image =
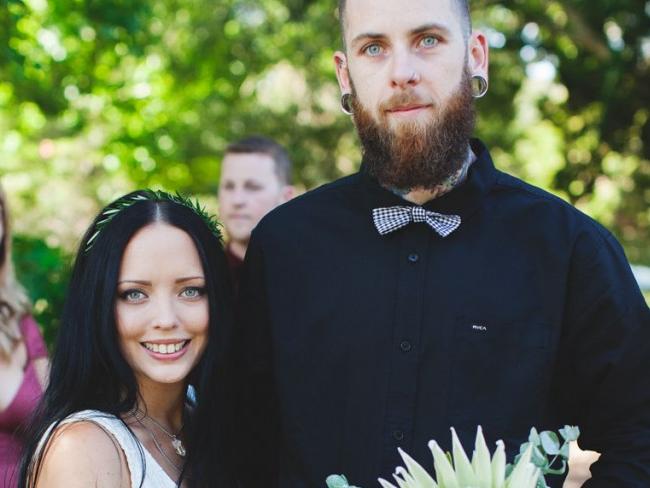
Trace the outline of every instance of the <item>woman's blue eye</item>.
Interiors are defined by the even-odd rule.
[[[203,289],[205,288],[195,287],[189,287],[185,289],[181,293],[184,297],[189,298],[196,298],[203,295],[205,290]]]
[[[366,48],[366,52],[371,56],[376,56],[380,54],[381,52],[381,47],[377,44],[372,44]]]
[[[132,301],[137,301],[141,300],[146,296],[141,291],[137,290],[127,290],[121,294],[121,296],[124,300],[134,302]]]
[[[437,37],[431,36],[427,36],[422,39],[421,44],[426,47],[431,47],[436,45],[438,41]]]

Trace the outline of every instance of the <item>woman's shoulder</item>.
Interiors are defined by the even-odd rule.
[[[125,454],[111,432],[91,415],[81,412],[67,418],[54,429],[45,446],[36,486],[58,487],[107,486],[130,487],[130,479]]]
[[[71,460],[75,460],[74,454],[78,454],[84,457],[96,457],[106,462],[119,461],[120,457],[119,455],[121,450],[110,433],[104,427],[90,419],[80,419],[76,421],[64,423],[56,427],[51,436],[44,454],[49,457],[55,451],[70,455]]]

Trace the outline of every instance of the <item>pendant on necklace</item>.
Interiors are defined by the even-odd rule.
[[[174,436],[171,442],[172,446],[177,454],[182,457],[186,457],[186,450],[184,446],[183,445],[182,441]]]

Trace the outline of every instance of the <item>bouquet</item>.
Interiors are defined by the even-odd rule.
[[[402,450],[398,450],[406,467],[398,467],[393,475],[395,484],[383,479],[378,479],[382,488],[547,488],[545,475],[562,474],[566,470],[569,454],[569,443],[579,437],[579,428],[566,426],[559,431],[563,441],[553,432],[547,431],[539,433],[533,428],[530,432],[528,441],[520,446],[520,452],[512,465],[506,463],[505,447],[503,441],[498,441],[496,450],[492,456],[488,448],[480,426],[477,431],[474,450],[470,461],[455,432],[452,428],[452,454],[443,452],[437,443],[433,440],[428,443],[432,453],[435,479],[418,463]],[[330,475],[326,481],[328,488],[359,488],[349,485],[344,475]]]

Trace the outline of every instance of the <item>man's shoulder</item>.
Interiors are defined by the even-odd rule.
[[[530,248],[540,250],[544,254],[552,254],[557,262],[569,262],[574,269],[586,272],[597,268],[608,269],[628,262],[624,250],[614,235],[605,227],[563,199],[544,190],[505,173],[498,172],[493,189],[495,213],[490,216],[497,219],[504,219],[503,224],[513,233],[522,238]],[[622,269],[630,270],[626,263]]]
[[[351,196],[357,193],[361,176],[359,172],[322,185],[290,200],[272,210],[261,220],[256,229],[259,233],[268,228],[284,227],[288,225],[294,226],[304,218],[312,219],[319,214],[330,212],[338,206],[345,205]]]
[[[328,204],[341,198],[345,198],[346,194],[357,190],[361,177],[360,173],[354,173],[354,174],[343,177],[315,188],[291,200],[276,209],[281,214],[284,212],[297,212],[314,205]]]
[[[553,221],[558,225],[563,224],[575,232],[588,232],[602,239],[613,239],[611,232],[595,220],[565,200],[543,189],[533,185],[505,172],[498,171],[494,187],[494,193],[506,200],[512,205],[528,215],[531,220],[539,219],[543,222]]]

